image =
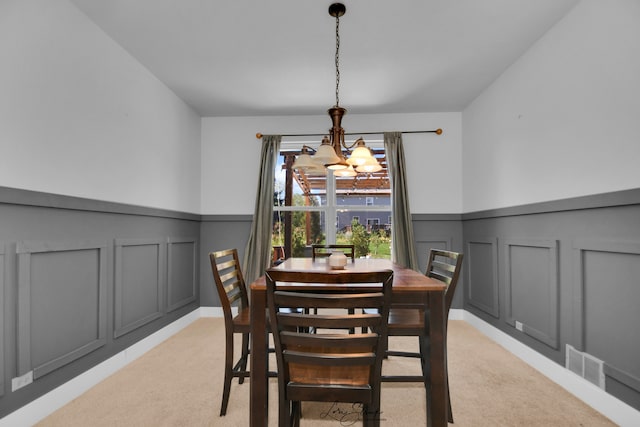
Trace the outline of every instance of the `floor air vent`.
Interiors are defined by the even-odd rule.
[[[566,349],[566,368],[602,389],[605,389],[605,376],[603,370],[603,361],[596,358],[586,353],[578,351],[572,346],[567,344]]]

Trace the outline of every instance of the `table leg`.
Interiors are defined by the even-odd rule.
[[[447,398],[448,395],[447,390],[446,337],[447,319],[445,319],[444,298],[444,291],[439,292],[429,292],[429,324],[430,328],[429,332],[431,348],[430,358],[431,372],[431,379],[429,387],[431,388],[431,410],[427,415],[427,425],[430,427],[438,427],[447,426],[447,409],[448,405]]]
[[[254,427],[261,426],[267,426],[268,420],[268,381],[267,362],[268,352],[266,316],[266,291],[251,289],[251,330],[250,399],[250,426]]]

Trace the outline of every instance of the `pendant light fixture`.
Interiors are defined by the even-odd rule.
[[[339,19],[346,13],[346,7],[341,3],[334,3],[329,8],[329,15],[336,19],[336,51],[335,56],[336,78],[336,104],[327,111],[332,121],[332,127],[329,131],[329,136],[324,137],[319,148],[315,149],[304,145],[302,151],[293,164],[293,169],[300,169],[312,173],[322,171],[326,168],[333,170],[335,176],[355,176],[357,172],[370,173],[380,171],[382,167],[373,155],[371,150],[366,146],[364,140],[360,138],[348,147],[344,140],[345,132],[341,125],[341,121],[347,110],[339,106],[339,85],[340,81],[339,60],[340,37],[339,32]],[[345,159],[343,153],[343,147],[350,155],[349,159]],[[316,153],[311,156],[310,151],[314,151]],[[353,152],[349,151],[355,146]]]

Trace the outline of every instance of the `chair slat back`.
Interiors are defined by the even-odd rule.
[[[355,260],[355,245],[349,244],[331,244],[327,245],[319,244],[312,244],[312,259],[329,257],[334,250],[343,252],[353,263]]]
[[[445,304],[447,315],[451,306],[453,298],[459,277],[463,258],[463,254],[454,252],[436,249],[431,249],[427,266],[426,275],[448,284],[445,296]]]
[[[209,253],[213,275],[224,315],[229,320],[233,318],[231,307],[237,305],[239,309],[248,308],[249,304],[247,291],[242,274],[237,251],[235,248]]]
[[[276,351],[278,366],[280,391],[287,394],[289,400],[309,400],[302,397],[315,390],[314,399],[321,400],[351,402],[370,401],[373,386],[378,388],[388,320],[393,272],[389,270],[379,272],[303,273],[290,272],[277,269],[269,269],[266,274],[267,298]],[[339,286],[330,286],[327,292],[299,290],[300,284],[310,284],[335,285],[353,283],[364,284],[355,292],[351,291],[339,292]],[[364,327],[376,332],[349,334],[344,330]],[[326,308],[319,314],[307,314],[311,310],[302,310],[292,314],[291,308],[309,309]],[[360,308],[376,308],[375,312],[363,314]],[[291,286],[297,287],[294,291]]]

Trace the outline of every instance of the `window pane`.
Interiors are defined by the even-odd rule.
[[[299,152],[289,151],[283,151],[279,156],[276,166],[274,188],[274,206],[326,206],[326,174],[321,172],[307,172],[295,170],[291,168],[295,160],[295,156]],[[291,182],[291,189],[287,192],[287,182]],[[310,197],[305,198],[303,194],[307,194]]]
[[[285,258],[292,257],[311,257],[311,244],[326,243],[325,226],[325,213],[321,211],[310,211],[274,211],[274,217],[272,239],[272,245],[274,248],[274,261],[279,259],[283,253]],[[291,225],[290,229],[286,229],[289,221]],[[290,235],[290,241],[286,238]]]
[[[374,205],[390,205],[389,197],[391,193],[390,183],[387,171],[387,167],[386,158],[384,154],[384,149],[372,149],[373,154],[377,159],[382,167],[381,171],[370,173],[359,173],[355,176],[351,177],[336,177],[336,193],[339,205],[346,205],[351,203],[347,200],[343,198],[343,203],[340,201],[342,197],[350,197],[357,196],[365,198],[368,197],[379,197],[374,201]],[[367,200],[363,198],[362,202],[352,203],[356,205],[365,205]],[[388,199],[378,198],[385,195]]]
[[[368,211],[340,210],[337,214],[337,224],[336,243],[343,244],[354,244],[355,248],[356,257],[384,258],[391,259],[391,226],[390,221],[391,215],[391,211]]]

